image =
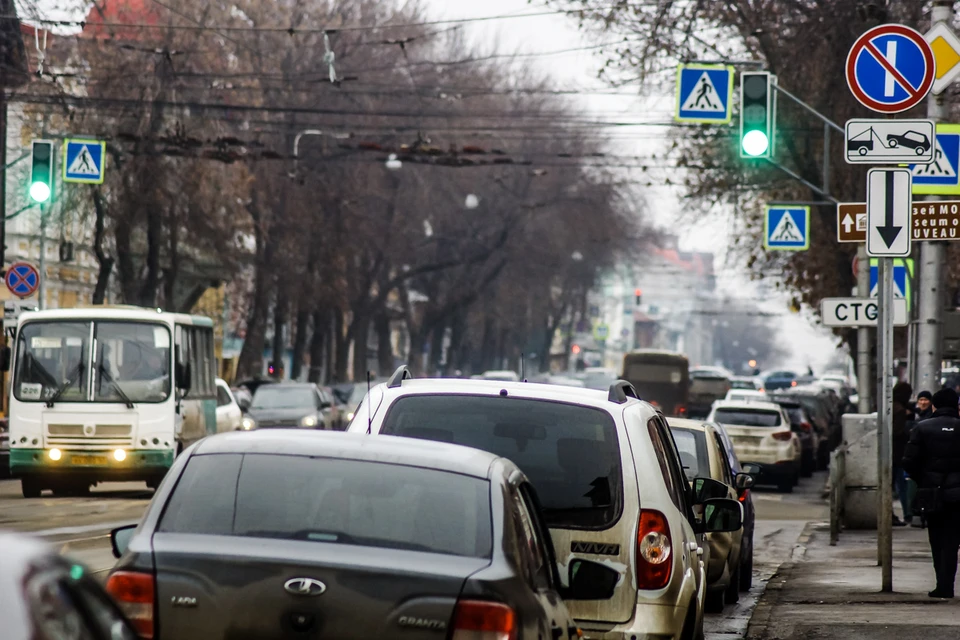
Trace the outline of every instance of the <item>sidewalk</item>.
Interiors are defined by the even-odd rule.
[[[881,572],[876,560],[876,531],[843,531],[836,547],[829,546],[829,528],[825,525],[808,526],[792,555],[770,581],[756,609],[746,636],[748,640],[960,640],[960,599],[946,601],[930,599],[926,594],[935,585],[926,530],[911,527],[894,529],[893,593],[880,593]]]

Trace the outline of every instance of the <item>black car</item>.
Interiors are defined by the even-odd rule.
[[[1,635],[4,640],[48,640],[64,638],[88,640],[137,640],[137,632],[95,579],[82,566],[69,561],[41,542],[15,534],[0,534],[0,607]]]
[[[439,638],[578,638],[579,631],[561,599],[601,600],[612,594],[620,574],[602,565],[577,559],[566,569],[569,587],[562,587],[551,539],[532,486],[512,462],[496,455],[456,445],[385,436],[261,430],[250,434],[226,433],[204,439],[178,457],[137,528],[120,528],[111,535],[119,562],[107,580],[108,590],[161,640],[205,640],[211,638],[400,638],[432,640]]]
[[[284,382],[260,385],[254,393],[249,407],[245,409],[245,419],[252,420],[252,425],[244,424],[244,429],[257,428],[293,428],[330,429],[334,428],[330,414],[333,402],[313,383]]]
[[[820,469],[818,456],[819,438],[813,428],[812,420],[799,400],[785,394],[775,400],[789,415],[791,424],[791,429],[798,437],[801,447],[801,475],[805,477],[811,477],[814,471]]]
[[[914,149],[917,154],[922,155],[931,149],[931,143],[928,137],[924,134],[911,130],[900,135],[896,134],[891,134],[887,135],[887,146],[891,148],[904,147]]]

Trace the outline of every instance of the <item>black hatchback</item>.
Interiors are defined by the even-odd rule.
[[[595,563],[577,560],[568,569],[566,589],[562,586],[550,538],[532,486],[514,464],[505,458],[465,447],[403,438],[273,430],[246,434],[228,433],[206,438],[178,458],[137,528],[116,529],[112,537],[119,561],[106,586],[145,636],[173,640],[335,638],[339,640],[400,637],[412,640],[467,637],[478,640],[578,637],[579,631],[561,598],[602,599],[612,594],[618,575]]]

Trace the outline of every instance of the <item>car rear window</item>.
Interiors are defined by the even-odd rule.
[[[548,526],[587,529],[605,529],[618,520],[622,507],[622,481],[619,444],[615,423],[608,413],[598,409],[565,403],[495,396],[449,395],[412,395],[397,399],[385,417],[380,433],[454,443],[488,451],[511,460],[521,468],[536,488]]]
[[[717,409],[714,414],[714,420],[723,424],[739,426],[762,427],[772,427],[781,426],[781,416],[779,412],[762,410],[740,409]]]
[[[677,428],[670,428],[678,449],[685,474],[690,481],[697,477],[711,478],[705,433]]]
[[[160,522],[160,532],[240,536],[346,544],[485,558],[492,556],[492,530],[489,481],[482,479],[438,470],[362,461],[265,454],[223,454],[193,456],[179,479]]]

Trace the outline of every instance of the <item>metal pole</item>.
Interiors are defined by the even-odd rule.
[[[40,310],[46,309],[46,282],[47,278],[46,269],[46,258],[45,254],[46,244],[46,211],[47,207],[42,203],[40,206],[40,227],[39,250],[40,254],[39,259],[39,268],[40,280],[38,290],[39,302],[38,306]]]
[[[892,527],[893,505],[892,452],[892,404],[890,379],[893,367],[893,260],[889,258],[879,258],[879,292],[878,342],[879,350],[878,377],[880,401],[878,407],[878,480],[879,487],[878,530],[878,554],[881,566],[882,584],[881,591],[892,592]]]
[[[917,278],[918,291],[917,320],[917,377],[915,381],[917,390],[927,390],[934,392],[940,388],[940,377],[942,362],[941,330],[943,319],[943,269],[946,245],[942,242],[921,242]],[[931,93],[928,98],[928,117],[936,123],[949,118],[949,108],[945,100],[946,94],[938,96]],[[941,23],[951,24],[953,17],[953,0],[936,0],[932,9],[932,26]],[[927,200],[938,200],[936,196]]]
[[[830,194],[830,178],[831,174],[830,155],[830,126],[824,122],[823,162],[822,170],[823,192],[826,194]]]
[[[871,372],[871,355],[872,329],[867,327],[859,327],[858,332],[857,367],[858,389],[858,412],[862,414],[871,413],[873,404],[871,388],[874,383]],[[857,296],[862,299],[868,298],[870,293],[870,263],[864,244],[859,244],[857,252],[858,267],[857,272]]]

